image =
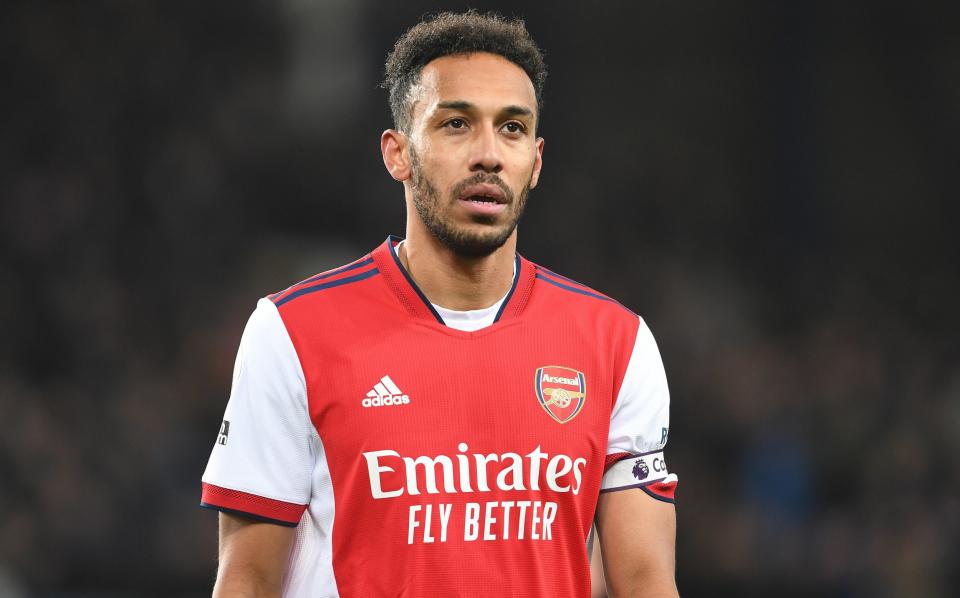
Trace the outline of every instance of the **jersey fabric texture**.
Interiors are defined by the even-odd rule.
[[[448,327],[400,264],[395,250],[398,239],[391,237],[368,256],[260,300],[243,333],[223,423],[202,480],[202,506],[296,528],[296,538],[284,580],[285,597],[464,596],[590,596],[590,576],[586,543],[600,493],[637,487],[655,499],[672,502],[677,478],[667,472],[663,451],[668,435],[668,390],[658,348],[643,320],[612,299],[517,256],[513,285],[490,326],[471,332]]]

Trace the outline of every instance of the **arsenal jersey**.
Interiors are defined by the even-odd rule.
[[[667,471],[663,450],[667,441],[669,396],[663,367],[654,339],[642,319],[612,299],[517,256],[513,284],[490,326],[471,332],[449,327],[402,267],[396,253],[397,238],[391,238],[368,255],[341,268],[323,273],[259,301],[242,337],[225,417],[202,480],[202,506],[297,529],[284,581],[285,597],[464,596],[590,596],[590,578],[586,543],[600,493],[637,488],[652,499],[672,502],[676,477]]]

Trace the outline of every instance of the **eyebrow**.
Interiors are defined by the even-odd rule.
[[[522,106],[515,105],[511,105],[504,108],[503,112],[509,115],[514,116],[533,116],[532,110],[526,107]]]
[[[477,109],[473,103],[461,100],[454,100],[441,102],[437,104],[437,109],[449,109],[467,111],[471,111]],[[533,117],[533,110],[524,106],[514,105],[510,105],[502,108],[501,113],[511,116],[524,116]]]
[[[448,109],[461,110],[468,111],[476,107],[471,103],[466,101],[445,101],[438,103],[437,108],[440,109]]]

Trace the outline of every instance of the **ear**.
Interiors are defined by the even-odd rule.
[[[545,141],[542,137],[536,139],[536,156],[532,174],[530,184],[531,189],[535,188],[538,182],[542,166],[542,154]]]
[[[410,170],[409,155],[407,150],[408,140],[407,136],[401,132],[393,129],[388,129],[382,133],[381,140],[381,151],[384,164],[393,179],[399,182],[402,182],[410,178]]]

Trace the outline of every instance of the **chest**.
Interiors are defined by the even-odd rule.
[[[470,451],[525,453],[536,448],[585,457],[603,456],[615,388],[603,342],[588,331],[540,323],[517,322],[483,334],[452,333],[414,322],[381,328],[374,334],[359,334],[332,343],[328,338],[305,344],[306,351],[301,356],[306,376],[311,416],[328,450],[356,455],[372,450],[390,449],[418,455],[456,454],[463,443]]]

